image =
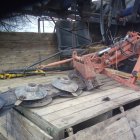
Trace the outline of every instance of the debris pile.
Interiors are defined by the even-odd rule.
[[[64,77],[59,77],[53,80],[51,83],[47,84],[39,84],[29,83],[28,85],[24,86],[17,87],[9,90],[5,92],[0,94],[0,114],[2,114],[6,111],[16,106],[22,106],[28,108],[34,108],[41,107],[45,106],[49,104],[56,98],[70,98],[77,97],[82,94],[83,90],[85,86],[84,85],[81,89],[80,81],[79,83],[75,80],[70,79],[70,78],[66,76]]]

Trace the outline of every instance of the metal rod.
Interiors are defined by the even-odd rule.
[[[32,67],[38,64],[40,64],[40,63],[52,58],[56,56],[62,52],[63,51],[60,51],[56,53],[52,55],[51,55],[48,57],[44,59],[33,64],[25,68],[24,74],[26,71],[27,70]]]
[[[43,27],[43,34],[44,32],[44,20],[42,21]]]
[[[38,18],[38,33],[40,33],[40,18]]]
[[[51,63],[47,65],[42,65],[39,67],[37,68],[41,68],[41,69],[53,66],[55,66],[67,63],[72,61],[74,59],[71,58],[69,59],[67,59],[55,62]]]

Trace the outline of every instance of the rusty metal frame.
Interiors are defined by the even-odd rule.
[[[137,79],[139,78],[138,74],[140,73],[140,34],[136,32],[129,32],[127,35],[128,38],[123,41],[116,44],[108,51],[101,56],[100,56],[96,53],[94,53],[82,56],[81,57],[77,55],[77,54],[74,50],[73,55],[73,65],[76,70],[86,79],[88,80],[92,79],[96,77],[96,73],[104,74],[114,79],[124,85],[128,86],[133,89],[136,90],[140,90],[140,89],[136,84]],[[106,68],[111,68],[116,65],[118,65],[118,63],[129,58],[130,57],[135,55],[138,55],[138,59],[136,64],[131,74],[131,76],[129,79],[113,74],[105,69]],[[126,53],[127,55],[122,54],[122,51]]]

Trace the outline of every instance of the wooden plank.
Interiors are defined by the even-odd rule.
[[[58,98],[53,101],[49,106],[48,104],[47,111],[45,107],[40,108],[39,110],[37,109],[29,109],[29,111],[36,113],[39,115],[44,115],[45,113],[50,114],[48,113],[52,113],[52,111],[55,112],[55,110],[60,110],[69,106],[75,105],[81,103],[77,101],[80,101],[78,100],[84,101],[81,99],[85,99],[83,100],[87,101],[93,97],[96,99],[98,97],[104,96],[102,97],[109,95],[111,91],[112,93],[113,93],[117,91],[120,91],[123,89],[121,88],[119,88],[119,85],[117,89],[116,87],[117,84],[114,85],[116,86],[114,86],[112,87],[113,82],[112,80],[111,82],[108,87],[108,85],[105,85],[106,89],[104,89],[105,94],[102,94],[102,91],[104,87],[103,87],[99,89],[88,92],[81,93],[83,94],[77,98]],[[116,89],[116,91],[112,91],[113,90],[111,89],[115,87]],[[90,94],[94,94],[90,97],[90,96],[88,97],[84,97],[87,96]],[[66,104],[64,103],[67,102]],[[110,85],[111,83],[111,87]],[[108,92],[105,92],[106,91]],[[54,106],[55,105],[57,106]]]
[[[116,81],[114,84],[114,81],[111,81],[107,86],[107,83],[99,88],[97,89],[95,89],[91,92],[94,92],[92,94],[105,90],[103,91],[105,91],[109,89],[113,89],[117,87],[120,87],[120,85],[118,82],[116,85]],[[70,100],[73,100],[75,98],[56,98],[49,106],[56,104],[62,103]],[[90,93],[91,94],[90,92],[87,93],[84,92],[78,97],[82,96],[80,97],[85,96],[89,95],[87,94]]]
[[[22,113],[25,117],[26,115],[26,118],[35,124],[40,128],[46,132],[51,136],[55,139],[53,140],[61,140],[59,139],[60,135],[60,130],[54,126],[54,125],[49,122],[48,122],[45,120],[40,116],[34,113],[27,111],[29,110],[23,109],[25,110],[21,110]]]
[[[4,92],[5,91],[6,91],[8,87],[13,88],[15,87],[24,85],[30,83],[30,82],[44,84],[48,84],[46,83],[53,81],[51,80],[57,77],[66,76],[66,73],[67,75],[68,71],[65,72],[48,72],[47,71],[46,76],[38,76],[24,77],[12,79],[2,80],[2,82],[0,82],[0,89],[1,87],[0,91]],[[99,76],[100,80],[102,79],[102,83],[104,83],[104,82],[109,85],[114,85],[115,83],[114,79],[113,81],[109,79],[106,77],[104,77],[104,75],[100,75],[102,76]],[[110,81],[109,83],[106,81]],[[101,88],[105,86],[103,84],[103,86]],[[103,77],[103,79],[101,78]]]
[[[78,99],[82,97],[84,98],[90,94],[88,94],[90,92],[84,93],[81,95],[81,97],[76,98],[76,100],[75,100],[75,98],[56,98],[55,100],[54,99],[52,103],[47,106],[44,107],[40,107],[39,109],[37,108],[36,109],[28,109],[23,107],[18,107],[17,109],[20,111],[22,111],[22,112],[25,111],[24,113],[26,112],[27,113],[29,114],[31,113],[31,114],[33,113],[33,114],[37,114],[37,117],[38,115],[43,115],[43,114],[41,114],[41,112],[46,112],[46,109],[48,113],[52,113],[50,112],[52,110],[52,108],[57,108],[58,109],[58,107],[60,107],[61,106],[62,107],[61,104],[65,103],[65,102],[70,102],[70,105],[72,100],[75,100],[75,101],[78,102],[76,101]],[[111,91],[112,89],[116,88],[116,86],[106,86],[106,89],[104,90],[104,92],[109,89]],[[101,89],[96,90],[92,91],[93,93],[91,93],[95,95],[95,94],[98,94],[98,91],[100,93],[102,91]],[[56,105],[55,107],[53,107],[54,105]],[[50,109],[47,109],[50,108]],[[51,107],[52,106],[52,108]],[[119,86],[118,86],[119,87]],[[84,97],[83,97],[84,96]],[[64,107],[64,106],[63,106]],[[60,109],[61,109],[61,108]]]
[[[89,119],[92,118],[93,118],[99,115],[109,111],[120,106],[137,100],[140,99],[140,92],[133,92],[135,93],[131,93],[125,96],[123,96],[119,98],[105,102],[94,107],[86,109],[87,110],[83,110],[79,112],[74,113],[68,116],[66,116],[52,122],[54,125],[55,126],[62,129],[63,127],[63,129],[74,125]]]
[[[0,140],[7,140],[4,136],[0,133]]]
[[[136,126],[140,126],[140,106],[139,106],[137,107],[136,107],[133,109],[129,111],[130,112],[126,114],[126,116],[129,120],[131,124],[132,123],[131,127],[134,128]],[[135,123],[134,120],[137,120]],[[133,125],[133,123],[134,123],[134,124]]]
[[[124,117],[119,120],[113,121],[111,124],[109,121],[109,124],[107,123],[104,124],[104,122],[96,125],[92,127],[86,129],[78,132],[78,133],[72,136],[65,139],[66,140],[134,140],[134,137],[132,132],[131,131],[127,118]],[[122,125],[123,123],[123,127],[121,127]]]
[[[140,138],[140,118],[140,106],[136,106],[138,107],[133,108],[130,110],[128,110],[125,112],[115,116],[109,119],[95,125],[80,131],[73,135],[67,138],[64,139],[67,140],[94,140],[109,140],[107,139],[114,140],[134,140],[139,140]],[[122,126],[123,123],[123,128]]]
[[[4,82],[0,82],[0,86],[7,86],[9,83],[12,89],[13,85],[13,84],[17,84],[17,87],[19,85],[18,82],[20,82],[20,84],[27,82],[28,84],[28,82],[37,80],[38,81],[41,83],[45,83],[44,82],[46,78],[47,82],[50,82],[52,78],[53,79],[55,77],[66,76],[67,76],[67,75],[69,71],[65,71],[61,72],[48,72],[46,73],[46,77],[42,76],[44,77],[40,76],[34,76],[34,78],[30,77],[20,78],[5,80],[2,81]],[[98,77],[100,81],[101,80],[104,82],[110,81],[111,80],[107,78],[109,77],[103,75],[99,75]]]
[[[19,41],[40,41],[42,40],[47,42],[48,41],[51,39],[52,40],[54,40],[54,37],[56,40],[56,35],[53,33],[54,34],[50,33],[40,33],[42,34],[36,33],[29,33],[25,32],[27,33],[23,33],[13,32],[15,33],[11,32],[12,33],[8,32],[7,33],[5,32],[1,32],[0,35],[0,42],[2,42],[13,41],[13,42],[18,40]]]
[[[45,75],[47,76],[37,76],[25,77],[24,79],[24,77],[12,79],[2,80],[2,82],[0,82],[0,90],[1,92],[8,91],[6,90],[10,87],[11,88],[15,88],[15,87],[27,85],[29,83],[43,84],[47,84],[49,82],[54,78],[56,78],[56,74],[57,76],[61,76],[65,74],[64,73],[54,72],[53,73],[49,73]]]
[[[4,113],[4,114],[0,116],[0,132],[6,139],[7,137],[7,120],[8,116],[7,118],[8,114],[6,113]]]
[[[5,115],[7,116],[3,116],[3,119],[0,118],[0,123],[3,123],[0,128],[0,130],[3,134],[8,140],[16,140],[14,139],[21,140],[52,140],[52,137],[46,133],[46,132],[42,130],[37,126],[18,113],[14,110],[12,110]]]
[[[112,100],[118,100],[116,99],[124,96],[126,96],[134,91],[130,90],[125,90],[122,88],[116,88],[115,87],[114,92],[110,90],[105,92],[104,91],[99,94],[103,96],[95,98],[97,97],[93,95],[89,95],[88,98],[89,96],[88,100],[85,100],[86,97],[82,99],[79,99],[79,103],[78,104],[78,100],[76,105],[68,106],[68,107],[61,110],[57,110],[51,113],[46,115],[45,113],[43,117],[43,118],[50,122],[52,122],[63,117],[64,118],[66,116],[70,116],[72,114],[80,112],[86,110],[86,109],[95,107],[101,104],[103,104],[106,102],[102,100],[104,99],[102,98],[108,97]],[[67,105],[67,101],[66,103],[61,106],[63,106]],[[110,94],[107,95],[105,94],[106,92]],[[98,97],[98,94],[97,95]],[[57,108],[57,105],[56,106]],[[46,111],[47,113],[47,110]]]
[[[138,126],[132,129],[132,126],[131,128],[135,136],[135,138],[136,140],[140,140],[140,126]],[[136,121],[138,120],[136,119],[135,119]]]
[[[122,97],[122,91],[123,93],[124,89],[120,87],[116,87],[118,88],[114,88],[116,89],[112,91],[112,89],[110,89],[105,91],[95,92],[97,93],[93,92],[94,93],[90,92],[90,95],[88,94],[89,92],[85,92],[85,94],[87,93],[88,95],[87,96],[83,96],[76,98],[72,99],[74,100],[69,100],[66,102],[60,103],[52,106],[48,106],[46,110],[46,108],[42,108],[38,110],[39,109],[34,109],[32,110],[33,112],[38,114],[39,115],[43,116],[44,115],[50,114],[56,112],[54,113],[58,113],[55,111],[60,111],[62,110],[63,112],[63,109],[69,110],[69,106],[70,107],[72,108],[73,106],[76,112],[76,110],[75,106],[80,104],[81,108],[83,107],[84,110],[84,105],[89,105],[87,103],[87,102],[91,103],[92,101],[93,105],[95,102],[95,105],[100,102],[102,102],[102,99],[105,97],[111,97],[111,94],[113,97],[115,93],[120,93],[115,96],[119,96],[121,95]],[[55,114],[54,116],[56,117]],[[83,105],[81,105],[82,103]]]
[[[75,98],[56,98],[52,103],[47,106],[52,106],[52,105],[61,103],[66,102],[70,100],[73,100]],[[113,84],[115,85],[110,85],[99,89],[93,90],[93,94],[104,90],[105,91],[109,89],[112,89],[120,86],[120,84]],[[81,93],[83,94],[78,97],[82,96],[80,97],[85,96],[86,96],[89,94]]]
[[[40,112],[44,112],[42,111],[47,110],[49,113],[48,107],[56,105],[59,106],[57,105],[61,104],[65,102],[70,102],[75,99],[73,98],[55,98],[57,99],[53,100],[53,102],[47,106],[46,107],[42,107],[41,109],[41,107],[38,109],[39,108],[35,109],[29,109],[21,107],[18,107],[18,109],[23,111],[24,110],[28,111],[26,112],[30,112],[37,113],[39,116],[39,111]],[[113,84],[113,81],[112,84],[114,85],[110,85],[108,87],[108,85],[102,88],[98,89],[96,89],[92,91],[92,94],[96,94],[97,93],[102,91],[102,90],[106,91],[106,90],[110,89],[110,90],[120,86],[120,84],[116,84],[116,83]],[[91,94],[90,92],[87,92],[83,93],[83,94],[79,96],[79,98],[84,96],[84,97],[90,94]],[[40,114],[40,115],[44,115],[42,114]],[[38,81],[37,79],[36,81]]]
[[[131,77],[132,75],[128,73],[116,70],[107,68],[105,69],[106,71],[118,76],[125,78],[127,78],[127,79]]]
[[[135,136],[135,139],[138,140],[140,139],[140,106],[139,106],[135,107],[135,108],[128,111],[125,116],[126,116],[130,124],[130,126]]]
[[[29,83],[45,84],[51,81],[53,80],[51,79],[53,79],[60,76],[64,76],[69,72],[47,72],[46,74],[46,78],[45,76],[41,77],[43,76],[38,76],[24,77],[12,79],[2,80],[2,82],[0,82],[0,91],[2,92],[7,91],[10,86],[10,88],[14,88],[16,87],[25,85]],[[114,81],[110,80],[108,81],[110,82],[107,82],[108,78],[107,80],[107,76],[106,78],[102,80],[100,79],[102,82],[103,84],[104,82],[106,83],[99,88],[100,89],[95,89],[94,91],[98,92],[96,91],[106,90],[110,88],[110,89],[116,87],[120,85],[120,84],[117,83],[116,85],[116,82],[113,80]],[[58,99],[55,103],[60,103],[58,102],[62,102]],[[99,76],[104,78],[104,75]],[[61,99],[64,100],[70,100],[68,99]],[[54,101],[53,103],[50,105],[54,104]],[[82,95],[84,95],[83,93]]]
[[[128,120],[126,119],[128,118],[125,118],[124,114],[120,114],[116,116],[111,118],[111,119],[106,120],[93,126],[80,131],[75,134],[74,135],[67,138],[64,140],[88,140],[86,139],[91,140],[109,140],[107,139],[114,140],[134,140],[134,137],[132,132],[131,131]],[[123,123],[123,125],[125,126],[121,127]]]
[[[1,51],[0,60],[0,70],[5,70],[21,68],[22,68],[28,65],[27,64],[31,64],[46,57],[48,55],[54,54],[54,53],[58,51],[56,41],[53,41],[57,38],[53,35],[55,34],[47,34],[43,35],[31,33],[17,33],[13,34],[7,33],[8,34],[2,33],[0,33],[0,53]],[[43,63],[46,64],[50,62],[59,60],[58,56],[53,58],[46,62]],[[28,63],[26,62],[28,61]]]

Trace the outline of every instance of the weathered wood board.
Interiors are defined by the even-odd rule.
[[[104,76],[99,75],[98,78],[101,81],[102,85],[101,87],[92,91],[84,92],[79,97],[73,98],[58,98],[54,99],[52,103],[47,106],[41,107],[42,108],[29,109],[22,107],[15,108],[20,112],[25,116],[25,117],[51,136],[56,140],[62,139],[64,138],[64,134],[66,129],[77,125],[86,121],[94,118],[107,112],[109,112],[114,109],[121,106],[126,104],[140,99],[140,92],[137,92],[123,86],[115,81]],[[35,83],[47,83],[56,77],[64,76],[66,74],[60,73],[53,73],[53,77],[52,75],[48,75],[45,77],[37,77],[25,78],[13,79],[6,81],[5,80],[2,87],[0,90],[5,91],[7,88],[6,84],[10,87],[14,87],[27,84],[32,82]],[[104,101],[103,99],[107,97],[111,98],[110,99],[109,101]],[[12,83],[15,79],[16,83]],[[91,125],[93,125],[93,122],[91,122]],[[106,118],[107,119],[109,117],[105,117],[104,119]],[[102,121],[104,120],[99,120]],[[124,121],[126,120],[121,120]]]
[[[73,135],[65,139],[66,140],[140,140],[140,106],[138,106],[128,111],[118,115],[112,118],[102,122],[89,128],[84,129]]]
[[[57,46],[57,42],[55,34],[51,33],[46,33],[42,34],[36,33],[15,33],[13,32],[9,33],[4,32],[0,32],[0,53],[1,51],[0,60],[0,71],[3,70],[8,70],[15,69],[24,68],[27,66],[28,66],[37,61],[39,61],[45,58],[49,55],[56,53],[58,51]],[[42,64],[46,64],[52,62],[59,60],[57,59],[59,58],[55,57],[45,62]]]
[[[0,132],[9,140],[52,140],[52,137],[46,133],[46,132],[42,130],[37,126],[27,119],[21,115],[16,111],[12,109],[13,110],[11,110],[7,113],[5,113],[5,115],[0,117]]]
[[[0,140],[7,140],[4,136],[0,133]]]
[[[107,123],[106,127],[104,124],[100,125],[96,125],[95,127],[92,127],[88,129],[86,129],[82,131],[80,131],[76,134],[70,137],[65,139],[66,140],[135,140],[130,128],[130,127],[126,118],[121,118],[121,119],[112,123],[108,125]],[[123,127],[121,127],[121,124],[123,124]]]

